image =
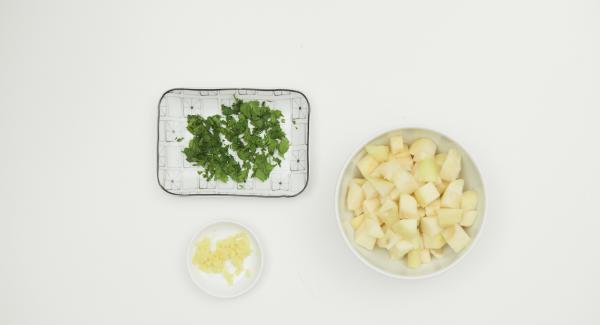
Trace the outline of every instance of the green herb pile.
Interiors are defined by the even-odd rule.
[[[235,97],[234,103],[230,106],[221,105],[222,115],[213,115],[206,118],[198,115],[187,115],[187,129],[193,136],[188,145],[183,151],[188,162],[204,169],[198,173],[209,181],[215,179],[226,183],[230,178],[237,183],[245,183],[249,176],[265,181],[269,176],[274,167],[280,165],[283,158],[289,147],[289,141],[280,126],[284,121],[281,111],[269,108],[264,102],[254,101],[244,101]]]

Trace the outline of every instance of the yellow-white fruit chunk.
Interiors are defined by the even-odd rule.
[[[440,194],[437,189],[433,184],[434,183],[427,183],[416,190],[414,195],[417,201],[421,207],[425,207],[430,203],[437,199],[440,195]]]
[[[384,234],[378,222],[371,218],[365,218],[365,219],[357,231],[358,232],[366,232],[366,234],[375,238],[380,238],[384,236]]]
[[[381,174],[381,176],[387,180],[392,180],[395,174],[396,174],[400,171],[404,171],[405,169],[403,166],[402,162],[401,162],[397,159],[392,159],[388,161],[381,164],[378,168],[378,169]]]
[[[399,206],[400,216],[402,218],[419,218],[418,213],[417,202],[413,196],[406,194],[401,194],[399,202]]]
[[[436,199],[425,207],[425,212],[426,216],[433,217],[437,216],[437,211],[439,210],[441,202],[439,199]]]
[[[423,183],[432,182],[436,182],[441,181],[440,178],[438,168],[433,158],[434,157],[427,157],[420,161],[416,164],[416,168],[415,177],[417,181]]]
[[[400,157],[401,154],[396,155],[394,159],[398,161],[401,165],[403,169],[411,172],[414,164],[411,156],[409,155],[411,154],[407,152],[407,156]]]
[[[354,230],[358,229],[364,220],[365,219],[365,215],[363,214],[360,215],[355,217],[351,219],[351,224]]]
[[[402,136],[393,136],[391,137],[390,138],[390,146],[392,154],[396,154],[401,152],[402,151],[404,147],[404,143],[403,138]]]
[[[434,157],[437,147],[437,146],[431,139],[427,138],[419,138],[410,145],[409,151],[413,156],[414,161],[420,161],[426,158],[430,157]]]
[[[438,213],[437,219],[440,227],[445,228],[452,225],[460,223],[463,215],[463,211],[464,210],[460,209],[440,208],[437,213]]]
[[[397,157],[409,157],[412,161],[412,156],[409,151],[409,146],[405,143],[404,143],[402,148],[399,153],[393,154]]]
[[[364,177],[368,177],[375,169],[378,165],[378,163],[374,158],[369,155],[367,155],[358,161],[357,166],[359,170]]]
[[[477,217],[478,213],[479,212],[475,210],[471,210],[469,211],[465,211],[463,214],[462,221],[461,219],[460,225],[465,227],[469,227],[472,226]]]
[[[421,256],[420,249],[415,249],[408,252],[407,257],[407,265],[411,268],[418,268],[421,264]]]
[[[358,231],[355,237],[355,242],[359,245],[369,250],[372,250],[375,244],[376,240],[376,238],[368,235],[369,234],[363,233],[358,233]]]
[[[393,190],[394,186],[393,184],[385,180],[371,177],[367,178],[367,179],[379,194],[381,197],[385,196],[391,192]]]
[[[398,200],[399,198],[401,193],[400,192],[398,189],[394,188],[388,195],[388,198],[392,200]]]
[[[444,247],[437,249],[430,249],[430,254],[437,258],[441,258],[442,257],[444,252]]]
[[[380,205],[380,200],[377,198],[373,198],[371,199],[365,200],[363,203],[363,210],[368,213],[375,214]]]
[[[353,183],[355,183],[359,185],[360,186],[362,186],[366,181],[366,179],[362,178],[355,178],[350,181]]]
[[[398,205],[393,201],[389,199],[384,201],[379,209],[378,208],[377,214],[379,218],[387,224],[392,224],[398,220],[399,218],[399,214]]]
[[[373,157],[376,161],[381,162],[382,162],[387,160],[389,155],[389,147],[385,145],[369,145],[365,148],[369,156]]]
[[[471,240],[467,233],[463,229],[460,225],[456,224],[456,225],[446,228],[442,233],[443,237],[454,252],[458,253],[468,245]]]
[[[430,249],[421,249],[420,252],[420,259],[423,264],[426,264],[431,262],[431,256],[429,250]]]
[[[445,153],[442,153],[435,155],[435,161],[439,168],[441,168],[447,156],[447,154]]]
[[[420,208],[419,206],[418,210],[418,214],[419,218],[421,218],[425,217],[425,210],[424,208]]]
[[[384,235],[382,238],[378,239],[376,243],[378,247],[384,248],[389,250],[390,249],[400,241],[401,237],[399,236],[389,229],[387,230],[386,230]]]
[[[395,174],[392,180],[394,185],[399,192],[403,194],[411,194],[417,190],[419,186],[418,182],[415,179],[412,174],[404,170],[401,170]]]
[[[445,191],[441,198],[441,207],[450,208],[460,208],[462,195],[464,184],[464,180],[460,179],[457,179],[448,184],[448,186]]]
[[[390,257],[393,260],[398,260],[400,259],[410,251],[413,249],[413,245],[410,241],[404,240],[400,240],[394,245],[390,248],[388,249]]]
[[[356,183],[352,182],[349,186],[347,197],[347,208],[350,210],[354,210],[360,208],[363,202],[364,198],[364,194],[360,186]]]
[[[370,182],[365,182],[362,186],[362,190],[364,194],[365,199],[369,199],[377,197],[379,195],[378,193]]]
[[[361,205],[362,206],[354,210],[355,217],[356,216],[358,216],[364,213],[363,206]]]
[[[440,177],[446,181],[451,182],[457,179],[460,173],[461,169],[461,156],[459,152],[454,149],[450,149],[448,152],[440,171]]]
[[[475,210],[477,207],[478,200],[477,193],[473,191],[466,191],[462,194],[461,201],[461,208],[464,210]]]
[[[404,239],[408,239],[412,238],[418,234],[418,219],[403,219],[398,221],[392,225],[392,230],[398,234]]]
[[[437,189],[439,193],[444,193],[447,188],[448,184],[447,182],[441,180],[441,178],[437,180],[439,181],[433,182]]]
[[[420,224],[420,228],[423,233],[424,234],[429,236],[432,237],[441,233],[442,229],[439,224],[437,218],[433,217],[424,217],[423,219],[422,217]]]
[[[446,243],[441,233],[438,233],[438,234],[434,236],[430,236],[425,234],[423,235],[424,247],[428,249],[438,249],[443,247]]]

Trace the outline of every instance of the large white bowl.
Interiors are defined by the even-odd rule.
[[[485,218],[485,212],[486,200],[483,182],[479,171],[471,157],[458,143],[446,136],[435,131],[421,128],[400,128],[383,133],[360,145],[356,151],[349,158],[341,172],[338,181],[335,200],[336,217],[344,239],[351,250],[360,260],[373,269],[381,273],[395,278],[412,279],[427,278],[442,273],[458,263],[474,246],[480,234]],[[364,147],[369,144],[388,144],[389,137],[396,134],[402,135],[406,143],[412,143],[415,139],[423,137],[431,138],[438,146],[438,152],[446,152],[451,148],[458,150],[462,156],[462,167],[461,176],[465,182],[465,190],[472,190],[478,193],[478,207],[479,214],[473,226],[465,229],[472,239],[471,243],[457,255],[446,244],[443,258],[432,257],[432,261],[413,270],[406,265],[405,260],[391,260],[386,250],[379,248],[374,248],[372,252],[356,244],[353,238],[354,232],[350,223],[353,213],[347,209],[345,203],[348,185],[352,178],[362,177],[355,164],[366,154]]]

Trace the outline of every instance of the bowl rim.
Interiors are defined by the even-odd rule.
[[[487,192],[484,180],[478,164],[469,152],[457,141],[452,137],[447,136],[446,134],[429,128],[411,125],[404,125],[398,128],[386,129],[368,137],[366,141],[361,142],[361,145],[349,155],[338,176],[338,180],[336,184],[335,199],[335,215],[339,230],[346,244],[350,250],[361,262],[379,273],[392,278],[407,280],[418,280],[430,278],[441,275],[458,264],[467,255],[471,252],[481,236],[486,222],[487,206]],[[401,275],[389,272],[374,265],[363,256],[358,251],[353,245],[344,230],[340,216],[340,202],[339,197],[343,178],[345,173],[352,161],[352,159],[370,143],[377,138],[389,133],[400,132],[408,129],[416,129],[437,134],[447,138],[457,145],[470,159],[473,163],[475,170],[480,178],[484,195],[483,208],[484,213],[479,216],[482,220],[479,229],[469,245],[464,252],[445,267],[427,274],[412,276]]]
[[[245,224],[235,220],[227,218],[217,219],[208,222],[201,226],[199,230],[197,230],[189,241],[186,251],[186,267],[191,280],[201,291],[210,296],[221,299],[228,299],[240,297],[254,288],[261,278],[264,266],[264,254],[261,242],[255,232]],[[232,295],[223,295],[215,293],[211,291],[196,281],[193,275],[194,270],[194,266],[189,257],[192,254],[198,235],[210,227],[219,224],[227,224],[227,223],[239,226],[249,233],[256,243],[257,248],[259,255],[259,262],[260,264],[258,272],[255,274],[253,282],[248,287],[241,291]]]

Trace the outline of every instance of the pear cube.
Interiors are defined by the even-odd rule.
[[[440,171],[440,177],[446,181],[451,182],[457,179],[460,173],[461,169],[461,156],[459,152],[454,149],[450,149],[448,152]]]
[[[389,147],[385,145],[367,145],[366,148],[365,148],[369,156],[373,157],[376,161],[381,162],[385,161],[388,159],[389,153]]]
[[[417,201],[421,207],[425,207],[430,203],[437,199],[440,195],[437,189],[433,184],[434,183],[428,183],[418,188],[415,192],[415,197]]]
[[[453,251],[457,253],[461,251],[468,245],[471,240],[468,235],[460,225],[456,224],[455,225],[447,228],[442,232],[444,238]]]
[[[450,208],[460,208],[461,204],[462,195],[464,184],[464,180],[460,179],[457,179],[448,184],[448,186],[445,191],[441,198],[441,207]]]

